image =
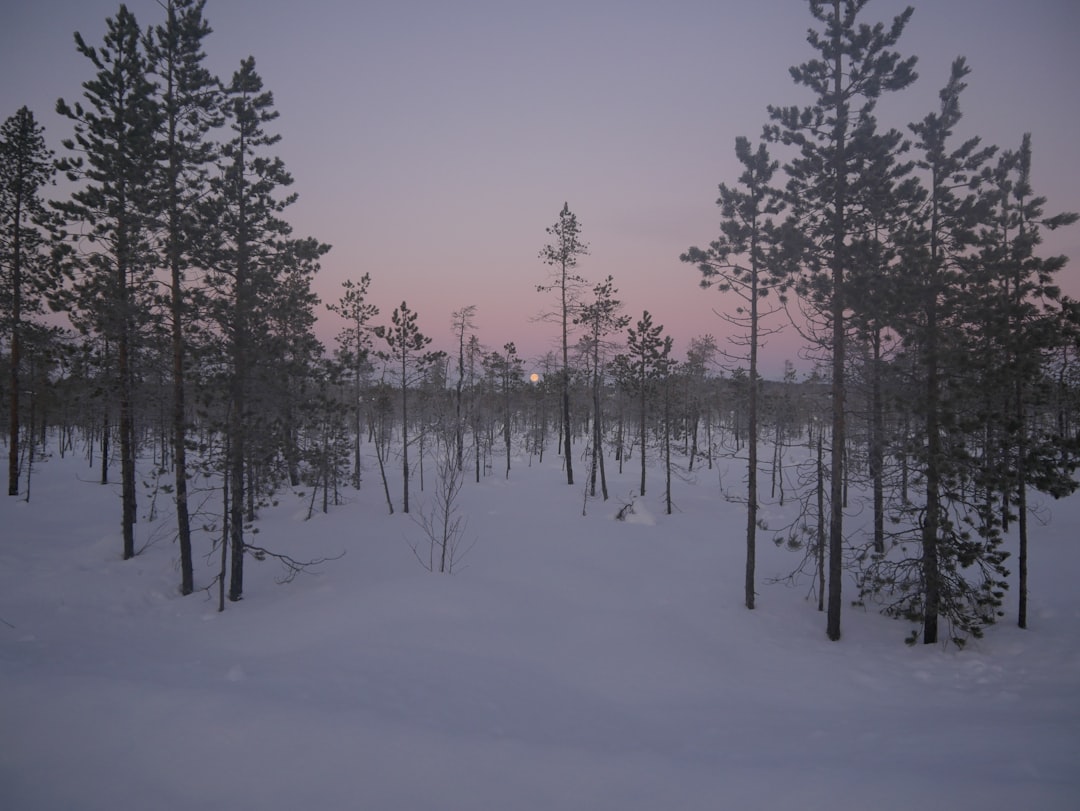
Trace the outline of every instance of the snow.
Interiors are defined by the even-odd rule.
[[[742,608],[743,511],[720,495],[738,485],[739,469],[699,471],[674,483],[677,512],[664,514],[661,472],[654,470],[629,522],[612,518],[637,483],[638,470],[610,471],[612,500],[584,502],[582,486],[567,487],[557,459],[516,459],[508,481],[499,473],[463,487],[460,505],[475,545],[450,576],[425,572],[409,547],[424,538],[409,516],[388,514],[374,463],[360,492],[346,489],[348,503],[304,521],[310,493],[287,491],[260,513],[258,544],[303,559],[346,555],[281,586],[276,562],[247,560],[244,600],[217,613],[216,593],[179,597],[176,545],[170,541],[167,497],[158,496],[158,517],[139,523],[140,543],[153,540],[134,560],[121,561],[117,488],[99,485],[84,459],[53,457],[35,467],[31,502],[7,497],[0,511],[0,809],[26,809],[533,809],[1074,809],[1080,807],[1080,552],[1075,538],[1080,498],[1042,504],[1049,523],[1032,522],[1030,630],[1015,627],[1015,593],[1007,599],[1007,618],[966,649],[903,645],[908,626],[864,609],[845,609],[842,642],[828,642],[807,581],[791,587],[766,583],[794,568],[797,555],[759,538],[757,609]],[[218,562],[202,534],[197,537],[197,583],[208,586]],[[414,505],[427,498],[414,481]]]

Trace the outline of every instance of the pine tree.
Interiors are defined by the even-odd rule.
[[[463,409],[464,401],[465,365],[467,334],[475,328],[474,319],[477,307],[473,305],[468,305],[452,314],[452,328],[457,339],[458,347],[457,378],[455,384],[455,452],[458,469],[463,471],[464,457],[464,421]]]
[[[664,325],[654,325],[651,314],[646,310],[635,326],[628,330],[627,353],[616,357],[616,364],[620,369],[618,376],[627,383],[638,398],[639,414],[640,476],[639,495],[644,496],[646,491],[646,475],[648,399],[655,387],[656,381],[661,379],[667,374],[673,342],[671,337],[663,335]]]
[[[868,417],[867,463],[872,489],[874,527],[872,544],[875,555],[885,554],[885,455],[888,438],[886,434],[886,362],[896,335],[891,327],[895,312],[905,306],[898,293],[905,270],[900,258],[897,242],[898,235],[918,214],[925,201],[925,193],[917,177],[912,174],[914,162],[900,159],[911,147],[898,131],[892,130],[878,137],[882,148],[869,155],[862,170],[865,194],[856,204],[861,226],[851,239],[850,254],[853,270],[848,280],[848,296],[857,305],[852,308],[851,322],[853,337],[862,353],[852,376],[860,383]]]
[[[703,421],[705,430],[705,456],[710,470],[713,462],[712,447],[712,398],[708,391],[709,369],[713,366],[720,351],[714,336],[709,333],[691,339],[683,369],[683,377],[687,386],[687,394],[685,400],[689,415],[688,437],[690,442],[689,455],[689,468],[692,472],[697,457],[701,454],[699,438],[699,429]]]
[[[256,366],[254,371],[258,384],[259,400],[270,428],[262,435],[271,442],[268,453],[280,452],[284,458],[286,473],[291,487],[299,486],[301,453],[300,433],[305,419],[305,404],[313,384],[318,384],[324,350],[314,333],[319,298],[310,285],[319,268],[318,259],[329,249],[312,238],[286,240],[280,244],[273,260],[273,281],[259,298],[258,308],[259,320],[265,327],[256,335]]]
[[[410,385],[419,378],[441,357],[442,353],[425,351],[432,339],[420,332],[417,323],[417,314],[409,308],[404,300],[393,312],[391,317],[392,325],[388,327],[381,325],[375,328],[375,334],[386,342],[389,349],[382,357],[394,364],[401,388],[403,501],[401,510],[408,514],[410,509],[409,494],[410,469],[409,464],[409,402],[408,393]]]
[[[988,382],[982,390],[998,394],[1000,407],[987,410],[986,435],[994,439],[985,467],[986,487],[1000,491],[1003,527],[1007,528],[1015,515],[1019,549],[1018,626],[1027,628],[1028,564],[1028,489],[1032,486],[1057,498],[1075,491],[1077,484],[1072,474],[1076,466],[1076,445],[1063,432],[1039,425],[1038,410],[1047,398],[1046,373],[1049,353],[1066,341],[1059,316],[1060,291],[1053,278],[1068,261],[1062,256],[1043,258],[1036,255],[1042,228],[1053,229],[1077,222],[1077,213],[1045,216],[1046,198],[1034,195],[1031,183],[1031,134],[1024,134],[1019,150],[1004,151],[994,169],[984,174],[993,208],[980,234],[980,269],[985,281],[984,316],[979,319],[986,353],[985,371]]]
[[[221,173],[212,179],[212,195],[207,202],[206,220],[216,225],[207,238],[206,262],[208,291],[212,297],[212,312],[222,340],[228,390],[226,484],[229,500],[227,514],[230,554],[229,600],[242,599],[245,518],[254,518],[254,471],[249,464],[254,442],[261,440],[255,429],[262,383],[272,378],[265,370],[284,359],[283,336],[267,330],[278,287],[292,285],[306,309],[314,305],[306,291],[307,280],[317,268],[317,258],[330,248],[311,239],[291,238],[291,227],[279,216],[296,198],[295,194],[280,194],[293,181],[282,160],[265,154],[281,137],[267,132],[266,126],[278,117],[272,94],[264,89],[253,58],[244,59],[227,87],[224,111],[233,137],[221,147]],[[289,331],[303,338],[304,328]],[[301,278],[290,282],[288,277],[296,272]]]
[[[906,355],[900,359],[909,378],[903,396],[916,427],[905,448],[919,470],[924,499],[919,505],[899,504],[896,513],[909,516],[919,551],[918,559],[894,560],[878,554],[863,579],[863,592],[884,590],[891,595],[885,611],[920,623],[923,642],[936,643],[942,618],[954,629],[951,638],[960,645],[964,634],[979,635],[981,626],[991,621],[1003,587],[1005,553],[1000,550],[1000,521],[988,506],[994,499],[985,476],[987,458],[980,459],[974,449],[986,423],[985,397],[988,380],[978,362],[981,340],[977,327],[986,278],[973,251],[979,225],[987,220],[989,198],[981,185],[981,168],[996,150],[972,138],[953,148],[950,139],[960,119],[959,101],[968,69],[963,59],[957,59],[941,96],[940,111],[910,126],[916,137],[917,166],[926,177],[921,207],[896,236],[905,272],[892,289],[900,305],[890,313],[890,322],[901,337]],[[974,584],[965,569],[975,574]]]
[[[502,352],[491,352],[483,360],[485,369],[496,385],[501,405],[502,437],[505,453],[505,477],[509,479],[512,453],[512,424],[513,420],[512,403],[513,394],[521,387],[523,371],[523,361],[517,354],[516,346],[512,341],[503,345]]]
[[[833,641],[840,639],[843,563],[843,492],[846,445],[845,388],[848,309],[854,305],[846,289],[853,268],[848,246],[856,225],[851,207],[867,192],[861,171],[867,158],[883,148],[877,133],[874,106],[883,92],[901,90],[915,80],[914,58],[903,59],[893,50],[913,12],[910,7],[894,19],[888,30],[882,23],[870,25],[857,21],[868,0],[809,0],[810,13],[823,29],[810,29],[807,40],[819,56],[790,70],[795,83],[807,87],[817,98],[809,107],[769,107],[769,114],[774,123],[765,130],[770,138],[798,147],[799,155],[784,166],[789,179],[788,197],[797,226],[810,243],[802,258],[805,269],[798,293],[822,311],[830,332],[832,445],[830,463],[830,501],[827,636]]]
[[[733,291],[742,302],[734,313],[721,314],[729,323],[746,330],[746,334],[736,339],[747,346],[749,373],[746,380],[748,409],[747,514],[745,582],[745,606],[754,609],[755,587],[756,532],[758,524],[758,392],[760,384],[758,373],[758,354],[762,336],[762,318],[778,311],[780,304],[762,311],[762,301],[772,292],[783,292],[787,285],[786,267],[780,261],[780,236],[772,218],[783,211],[782,191],[769,186],[779,163],[772,160],[764,142],[754,152],[747,137],[736,138],[735,153],[744,169],[736,189],[720,184],[717,204],[722,211],[721,235],[706,251],[693,246],[679,258],[696,265],[702,274],[701,287],[716,286],[722,292]]]
[[[0,311],[9,330],[9,404],[8,495],[18,496],[20,472],[20,406],[23,335],[28,316],[42,311],[44,294],[57,282],[44,258],[46,243],[45,229],[50,219],[40,194],[43,188],[53,182],[55,171],[52,160],[53,154],[46,146],[42,128],[28,107],[22,107],[0,126],[0,281]]]
[[[558,291],[559,297],[559,307],[554,316],[560,323],[562,360],[561,381],[563,454],[568,484],[573,485],[571,434],[569,340],[569,329],[584,280],[573,272],[580,257],[588,254],[588,245],[581,240],[581,228],[576,216],[565,202],[557,222],[545,230],[553,240],[540,251],[540,258],[552,268],[551,278],[547,284],[537,286],[538,292]]]
[[[359,283],[347,279],[343,284],[344,293],[337,303],[327,305],[327,309],[345,319],[347,323],[338,334],[339,353],[343,363],[351,372],[353,384],[353,475],[353,486],[359,490],[361,482],[361,434],[362,411],[360,401],[364,378],[370,368],[371,330],[369,322],[380,313],[378,307],[366,301],[370,284],[370,274],[366,273],[361,276]]]
[[[160,250],[169,274],[167,305],[171,350],[172,412],[172,440],[178,544],[180,549],[181,593],[187,596],[194,588],[191,531],[188,503],[187,423],[188,419],[186,368],[189,354],[187,322],[191,320],[186,274],[195,262],[201,239],[209,227],[198,216],[204,209],[198,204],[208,191],[208,169],[214,155],[209,133],[222,124],[220,83],[204,67],[203,39],[212,31],[202,15],[206,0],[167,0],[165,24],[153,28],[145,38],[150,72],[161,80],[158,89],[163,125],[159,136],[162,158],[158,184],[164,207],[161,218]]]
[[[618,291],[613,285],[613,277],[609,275],[604,281],[593,287],[593,301],[581,306],[574,319],[575,323],[585,327],[587,333],[585,338],[590,359],[591,377],[591,390],[593,405],[593,430],[589,490],[590,496],[595,496],[597,475],[599,471],[602,497],[606,502],[608,494],[603,448],[604,423],[601,405],[601,394],[603,379],[605,340],[608,335],[625,329],[630,322],[630,317],[619,313],[623,303],[614,297]]]
[[[79,252],[83,273],[74,286],[73,305],[85,315],[84,325],[98,333],[115,353],[115,389],[118,397],[122,503],[123,558],[133,558],[136,514],[135,465],[134,365],[139,331],[147,319],[148,279],[152,266],[148,241],[149,231],[158,213],[159,202],[147,178],[153,177],[160,154],[157,138],[162,115],[148,76],[148,62],[141,45],[141,32],[134,16],[123,4],[115,17],[106,20],[107,31],[101,48],[89,46],[78,32],[75,36],[76,46],[97,71],[93,78],[83,83],[86,106],[58,101],[56,111],[74,121],[75,137],[62,142],[66,150],[80,155],[62,158],[58,164],[72,182],[82,182],[67,201],[55,205],[69,223],[79,225]]]
[[[916,148],[923,154],[918,166],[928,173],[928,207],[926,229],[921,238],[923,261],[913,266],[921,267],[918,318],[913,338],[918,349],[923,389],[921,407],[924,418],[925,447],[923,465],[926,499],[921,535],[924,594],[922,639],[928,645],[937,641],[945,573],[954,564],[951,559],[966,540],[950,518],[946,486],[964,472],[956,470],[957,456],[950,456],[944,433],[954,424],[950,412],[957,409],[947,398],[963,399],[967,392],[953,375],[946,389],[943,379],[947,348],[953,351],[964,346],[969,336],[964,327],[963,285],[959,276],[964,266],[959,260],[975,240],[975,229],[985,214],[985,200],[973,192],[981,166],[997,151],[992,147],[981,148],[979,138],[969,139],[951,152],[949,141],[961,117],[959,101],[969,69],[962,57],[953,63],[950,79],[941,92],[941,109],[910,127],[917,137]],[[983,525],[982,534],[993,532],[989,525]]]

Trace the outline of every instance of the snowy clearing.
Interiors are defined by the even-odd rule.
[[[796,566],[797,556],[759,537],[757,610],[742,608],[743,509],[721,498],[719,472],[703,470],[675,484],[676,515],[664,515],[660,472],[629,522],[612,520],[639,475],[631,464],[620,477],[611,465],[611,501],[590,500],[582,517],[583,488],[564,484],[557,459],[517,459],[508,481],[498,474],[464,485],[460,504],[475,545],[450,576],[425,572],[409,548],[423,537],[409,516],[388,515],[373,462],[361,492],[345,491],[348,503],[304,521],[310,492],[287,492],[260,513],[258,544],[303,559],[346,555],[282,586],[276,562],[248,560],[245,599],[218,614],[215,593],[181,597],[165,495],[153,523],[140,518],[140,541],[157,538],[132,561],[120,561],[119,499],[113,487],[97,485],[84,460],[53,458],[35,468],[31,503],[8,497],[0,507],[0,809],[237,809],[805,809],[876,808],[1074,809],[1080,806],[1080,551],[1080,498],[1042,505],[1051,523],[1032,527],[1030,630],[1015,628],[1015,596],[1006,599],[1007,618],[966,649],[903,645],[907,626],[864,609],[846,608],[841,643],[830,643],[808,588],[766,584]],[[209,586],[217,566],[206,535],[197,536],[197,586]],[[736,467],[724,475],[725,490],[738,486]]]

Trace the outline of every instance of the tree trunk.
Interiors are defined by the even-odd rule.
[[[830,465],[830,508],[827,637],[836,642],[841,637],[843,554],[843,487],[846,432],[845,413],[845,324],[844,265],[846,226],[845,215],[847,163],[846,158],[846,112],[836,108],[833,113],[836,117],[835,131],[834,200],[831,267],[832,283],[832,385],[831,398],[832,420],[832,441]],[[840,43],[840,1],[834,0],[834,63],[832,67],[834,98],[843,99],[843,67]]]
[[[872,335],[873,353],[871,407],[872,411],[871,440],[869,452],[869,463],[873,492],[874,526],[874,551],[881,556],[885,553],[884,528],[884,483],[883,479],[884,447],[884,408],[881,387],[881,336],[880,329],[876,329]]]
[[[1016,388],[1016,404],[1018,433],[1017,462],[1017,526],[1019,546],[1018,555],[1019,580],[1018,609],[1018,626],[1023,629],[1027,629],[1028,565],[1027,478],[1026,471],[1027,436],[1023,400],[1023,384],[1018,380]]]
[[[244,545],[243,537],[245,484],[244,479],[244,445],[243,436],[244,426],[235,424],[230,427],[231,436],[228,455],[229,517],[230,558],[231,564],[228,600],[235,602],[241,599],[243,591]],[[234,394],[233,417],[237,424],[240,420],[236,415],[243,412],[238,405],[242,407],[242,397]]]
[[[750,332],[748,390],[748,442],[746,552],[744,587],[744,601],[747,610],[753,610],[755,606],[756,534],[758,506],[758,397],[757,371],[758,319],[758,294],[756,258],[757,245],[756,230],[752,237],[751,249],[752,263],[750,278]]]
[[[187,481],[186,446],[186,399],[184,361],[185,355],[185,344],[182,318],[184,310],[182,285],[183,281],[179,251],[178,238],[180,226],[175,174],[178,170],[173,167],[170,209],[170,263],[172,289],[171,304],[171,332],[173,400],[172,404],[173,456],[175,475],[175,502],[181,571],[181,594],[188,595],[194,591],[193,567]]]
[[[21,314],[22,262],[20,232],[21,208],[21,195],[16,194],[13,216],[11,263],[12,320],[11,331],[10,362],[10,391],[8,495],[17,497],[19,488],[19,439],[20,423],[19,402],[21,381],[19,376],[21,357]]]
[[[646,381],[643,373],[640,382],[641,391],[640,398],[640,416],[639,431],[640,447],[639,451],[640,455],[640,478],[639,495],[643,497],[645,495],[646,481],[646,454],[645,450],[646,438]]]
[[[127,264],[121,261],[117,274],[120,287],[122,322],[118,348],[118,367],[120,379],[119,427],[120,435],[122,507],[123,560],[134,558],[134,530],[136,519],[135,458],[134,424],[132,400],[132,377],[130,353],[130,333],[129,292],[127,284]]]
[[[409,514],[409,458],[408,451],[409,447],[408,432],[407,385],[407,368],[404,354],[405,350],[403,346],[401,382],[402,386],[402,445],[403,463],[402,467],[403,473],[403,505],[402,510],[404,514]]]

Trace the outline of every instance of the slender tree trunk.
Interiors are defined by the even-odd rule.
[[[665,389],[664,404],[664,448],[665,470],[665,492],[666,514],[671,516],[673,509],[671,491],[671,473],[672,469],[671,458],[671,407],[670,376],[664,382]]]
[[[360,381],[362,372],[358,365],[356,372],[356,378],[354,400],[355,415],[354,420],[354,486],[358,491],[361,486],[362,465],[361,448],[362,425],[361,398],[361,388]]]
[[[700,421],[700,411],[696,404],[689,425],[690,446],[689,451],[689,460],[688,467],[690,472],[693,472],[695,461],[698,455],[698,433]]]
[[[120,381],[119,421],[121,466],[123,560],[134,558],[134,530],[136,519],[135,458],[134,426],[132,396],[132,377],[130,348],[131,333],[130,294],[127,277],[128,269],[126,247],[122,244],[119,252],[124,260],[118,261],[117,276],[121,315],[121,325],[118,344],[118,366]]]
[[[568,270],[564,259],[562,266],[562,281],[561,285],[562,305],[562,356],[563,364],[561,380],[562,384],[562,422],[563,426],[564,456],[568,485],[573,485],[572,451],[571,443],[570,408],[570,372],[568,358],[568,331],[569,303],[567,291]]]
[[[757,243],[755,231],[752,237],[751,255],[755,264],[751,267],[750,280],[750,332],[748,388],[748,444],[746,550],[744,594],[745,607],[752,611],[755,605],[756,536],[758,505],[758,393],[757,371],[758,351],[758,284],[756,261]]]
[[[242,398],[234,394],[232,437],[229,444],[229,449],[227,470],[229,492],[229,528],[231,569],[228,599],[234,602],[241,599],[243,591],[244,542],[243,536],[245,483],[244,478],[244,463],[245,443],[243,437],[244,428],[237,416],[237,403],[242,403]]]
[[[646,436],[646,380],[643,373],[640,380],[640,416],[639,431],[640,447],[639,451],[640,457],[640,480],[639,493],[642,498],[645,494],[646,482],[646,454],[645,450]]]
[[[230,547],[231,531],[230,519],[231,513],[231,506],[229,486],[229,475],[227,474],[223,479],[222,497],[223,521],[223,528],[221,540],[218,581],[218,613],[223,612],[225,608],[225,597],[226,593],[225,584],[227,569],[227,558]],[[227,433],[225,451],[226,459],[231,459],[231,442]]]
[[[844,267],[846,224],[845,220],[846,184],[846,111],[838,100],[836,108],[834,181],[836,185],[835,196],[831,266],[832,284],[832,390],[831,394],[832,430],[830,498],[829,564],[827,637],[836,642],[841,636],[842,585],[843,567],[843,501],[844,457],[846,437],[845,408],[845,322]],[[843,64],[840,43],[840,1],[834,0],[835,33],[834,37],[833,92],[837,100],[843,98]]]
[[[465,348],[464,343],[465,317],[463,313],[461,329],[459,335],[458,377],[455,389],[455,446],[457,471],[463,471],[464,455],[464,431],[462,411],[464,376],[464,358]]]
[[[603,446],[603,440],[604,426],[602,422],[600,403],[599,384],[594,395],[594,403],[595,417],[594,421],[595,443],[599,468],[601,487],[601,493],[604,501],[608,500],[609,494],[606,478],[606,473]]]
[[[111,426],[109,417],[108,404],[103,402],[102,430],[101,449],[100,472],[100,484],[105,485],[109,483],[109,476],[108,467],[111,450],[110,446]]]
[[[816,556],[818,584],[818,601],[817,608],[819,612],[823,611],[826,589],[825,562],[825,543],[826,539],[825,524],[825,499],[823,447],[824,425],[819,430],[817,441],[817,487],[816,491],[817,501],[817,533]]]
[[[542,465],[546,442],[547,416],[547,398],[545,389],[544,393],[541,395],[539,403],[539,442],[538,463]]]
[[[569,385],[569,370],[563,371],[562,414],[563,453],[567,474],[568,484],[573,485],[572,453],[570,429],[570,408]]]
[[[21,215],[21,195],[17,194],[13,212],[11,268],[12,314],[9,381],[10,383],[8,496],[17,496],[19,488],[19,469],[20,393],[21,333],[22,259],[20,225]]]
[[[403,347],[402,370],[401,376],[402,390],[402,438],[403,470],[403,505],[402,510],[404,514],[409,514],[409,458],[408,451],[409,447],[408,430],[407,387],[407,366]]]
[[[506,462],[505,476],[508,481],[511,469],[512,433],[510,399],[510,382],[508,377],[504,383],[504,417],[503,436],[505,448]]]
[[[602,432],[600,414],[601,410],[600,399],[599,350],[599,341],[598,330],[594,330],[593,354],[592,397],[593,422],[592,431],[593,435],[589,491],[591,496],[595,497],[598,470],[602,464],[603,453],[602,448]],[[602,485],[603,498],[606,502],[608,496],[605,481]]]
[[[924,353],[927,460],[925,473],[926,491],[926,509],[922,534],[922,570],[925,592],[923,644],[937,643],[940,596],[939,551],[938,547],[941,528],[941,506],[942,458],[940,414],[939,327],[937,304],[939,267],[941,249],[938,237],[939,221],[938,199],[939,179],[936,167],[932,172],[931,194],[930,261],[926,308],[926,337]]]
[[[476,464],[476,484],[480,484],[480,466],[481,444],[482,446],[480,431],[480,414],[478,414],[479,409],[474,402],[473,409],[475,415],[473,418],[473,460]]]
[[[235,283],[234,320],[232,340],[232,376],[230,398],[230,436],[227,468],[230,492],[230,556],[231,562],[229,600],[235,602],[242,598],[245,547],[243,538],[245,482],[245,458],[247,451],[247,377],[250,360],[248,347],[251,316],[248,232],[246,198],[241,194],[238,205],[237,261]],[[241,136],[238,162],[242,165],[246,155],[245,139]],[[253,488],[249,485],[248,490],[253,492]]]
[[[1027,629],[1028,575],[1028,530],[1027,507],[1027,473],[1026,462],[1027,444],[1026,423],[1023,402],[1023,383],[1018,381],[1016,387],[1016,407],[1018,432],[1017,463],[1017,526],[1019,546],[1018,554],[1019,582],[1018,607],[1018,626],[1023,629]]]
[[[184,364],[184,343],[182,329],[178,326],[183,306],[174,292],[173,311],[173,356],[172,360],[173,388],[173,453],[175,469],[175,500],[181,567],[181,593],[185,595],[191,594],[194,588],[190,520],[188,504],[186,449],[186,406]],[[173,280],[174,290],[178,290],[180,282],[178,269],[174,267]]]
[[[939,592],[938,544],[940,519],[941,447],[939,416],[939,384],[936,351],[936,318],[932,315],[928,322],[926,399],[927,461],[925,474],[926,486],[926,512],[923,525],[922,540],[922,570],[925,587],[925,602],[923,640],[925,644],[935,644],[938,637]]]
[[[872,337],[873,360],[871,386],[871,421],[871,439],[869,451],[869,463],[873,492],[874,526],[874,549],[877,554],[885,554],[884,529],[884,483],[883,478],[884,456],[884,407],[881,386],[881,334],[879,328],[874,330]]]
[[[25,499],[25,503],[30,503],[33,466],[35,459],[35,432],[36,408],[37,398],[31,392],[30,403],[29,424],[27,434],[28,439],[27,446],[26,492]],[[43,416],[42,421],[43,433],[41,439],[43,447],[45,442],[44,429],[44,425],[45,421]]]
[[[181,593],[186,596],[194,591],[193,565],[188,497],[186,453],[186,391],[184,361],[185,357],[183,280],[179,240],[180,230],[179,171],[176,154],[176,118],[171,116],[169,136],[170,161],[169,174],[170,187],[169,214],[169,259],[171,278],[171,294],[172,406],[173,459],[175,474],[175,503],[181,571]],[[172,78],[170,61],[170,97]]]
[[[380,422],[379,435],[376,436],[374,442],[381,480],[383,485],[385,498],[387,502],[389,514],[394,514],[394,510],[388,484],[384,459],[385,452],[382,440],[382,436],[384,433],[384,417],[380,417]]]

